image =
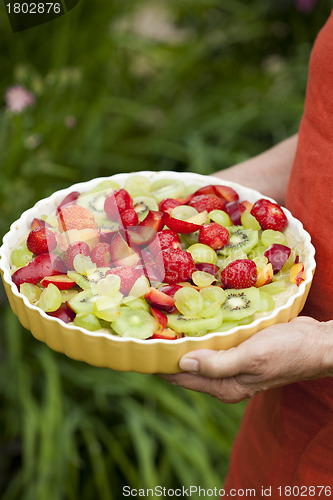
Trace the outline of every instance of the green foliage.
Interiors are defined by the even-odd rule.
[[[168,2],[141,0],[114,2],[82,0],[70,13],[52,22],[27,31],[12,34],[1,2],[0,96],[12,85],[20,84],[35,94],[35,104],[14,115],[1,101],[0,110],[0,235],[4,235],[12,221],[39,199],[75,182],[114,173],[165,169],[210,174],[258,153],[296,131],[302,113],[310,51],[315,37],[329,14],[331,1],[319,0],[310,14],[300,12],[292,0],[273,2],[230,0],[173,0]],[[170,386],[156,377],[98,369],[68,359],[34,340],[19,324],[7,306],[0,311],[2,320],[0,379],[0,495],[3,500],[84,499],[118,499],[123,485],[127,484],[134,488],[196,484],[208,488],[221,486],[227,469],[231,445],[240,421],[244,405],[225,405],[212,398]]]

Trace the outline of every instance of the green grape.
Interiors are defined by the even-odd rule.
[[[148,304],[145,299],[135,297],[135,296],[130,295],[128,296],[123,298],[122,303],[122,304],[134,309],[140,310],[144,310],[149,312],[150,309]]]
[[[273,275],[272,281],[274,282],[279,281],[283,281],[286,283],[290,283],[290,269],[285,270],[287,271],[283,271],[281,270],[277,273]]]
[[[182,287],[181,289],[177,290],[174,296],[175,302],[176,307],[180,313],[186,316],[197,316],[202,311],[203,307],[203,299],[199,291],[191,287]]]
[[[275,303],[273,297],[272,299],[272,295],[264,291],[260,290],[261,307],[261,311],[265,312],[269,312],[273,310],[275,307]]]
[[[97,317],[92,313],[78,313],[75,317],[73,322],[75,326],[77,326],[85,329],[90,331],[94,331],[98,330],[102,328],[101,324]]]
[[[29,301],[32,304],[36,304],[38,301],[41,295],[42,291],[37,285],[30,283],[22,283],[20,287],[20,293],[24,295]]]
[[[264,245],[260,245],[255,247],[248,252],[248,259],[249,257],[252,261],[253,260],[257,257],[261,257],[264,255],[264,251],[265,253],[267,247],[262,246]]]
[[[267,247],[271,245],[272,244],[276,243],[284,245],[288,245],[287,239],[286,238],[282,232],[277,231],[269,229],[262,231],[261,237],[261,241],[263,245]]]
[[[193,207],[186,205],[182,205],[175,207],[171,212],[171,216],[177,219],[182,220],[186,220],[198,214],[199,212]]]
[[[183,246],[185,245],[186,249],[191,246],[197,243],[198,243],[199,231],[195,231],[195,232],[184,234],[179,234],[180,240]]]
[[[124,185],[124,189],[130,194],[132,198],[138,196],[147,194],[150,190],[151,184],[150,180],[146,177],[142,175],[132,175],[127,178]]]
[[[217,256],[215,251],[210,247],[207,245],[199,243],[197,243],[192,245],[186,250],[192,255],[194,262],[203,262],[212,264],[216,264],[217,260]]]
[[[221,210],[214,210],[209,213],[209,217],[211,221],[215,222],[223,226],[224,227],[228,227],[233,226],[233,224],[228,214],[225,212]]]
[[[192,184],[191,185],[185,186],[185,194],[186,196],[194,193],[199,189],[203,186],[201,186]]]
[[[129,295],[136,297],[144,297],[146,293],[149,289],[150,287],[150,283],[147,277],[143,275],[142,274],[135,282],[131,290],[130,291]]]
[[[61,290],[62,303],[66,303],[69,299],[70,300],[79,293],[77,289],[73,288],[66,290]]]
[[[158,322],[149,312],[130,308],[122,305],[120,315],[115,321],[114,320],[111,324],[112,329],[119,335],[125,337],[132,337],[140,339],[146,339],[152,336],[158,327]]]
[[[109,191],[111,192],[120,188],[120,185],[117,183],[113,181],[109,180],[104,180],[106,181],[102,181],[96,185],[97,186],[88,192],[90,193],[102,191]]]
[[[260,291],[266,292],[272,295],[274,295],[284,291],[285,290],[287,285],[285,281],[274,281],[270,283],[261,287],[260,286]]]
[[[264,268],[267,263],[268,263],[268,258],[263,255],[258,255],[252,259],[255,263],[257,267],[258,271]]]
[[[60,291],[54,284],[50,283],[42,292],[39,300],[38,305],[43,311],[48,312],[52,312],[57,310],[61,306],[62,302],[62,297]]]
[[[96,283],[96,292],[100,295],[102,296],[113,297],[119,292],[121,284],[121,279],[119,276],[112,274],[107,275],[107,276]]]
[[[214,282],[216,281],[216,279],[212,274],[202,271],[196,271],[192,273],[191,278],[195,285],[199,287],[206,287],[210,285]]]
[[[31,261],[33,257],[33,254],[27,249],[26,245],[22,245],[13,250],[11,254],[11,261],[13,265],[19,268],[19,267],[23,267]]]
[[[156,199],[158,203],[164,199],[169,198],[180,198],[184,197],[185,193],[185,184],[183,181],[172,179],[160,179],[153,182],[151,186],[151,193]]]
[[[95,299],[94,304],[94,313],[97,317],[106,321],[111,322],[115,320],[120,314],[120,302],[123,296],[121,295],[120,299],[115,297],[113,298],[106,296],[99,296]]]
[[[81,254],[76,254],[73,260],[73,264],[75,271],[86,276],[90,273],[95,271],[97,267],[91,260],[90,256],[86,256]]]
[[[293,265],[294,265],[297,254],[297,250],[293,248],[292,250],[291,248],[291,252],[287,260],[283,266],[281,270],[283,272],[290,270]]]
[[[235,260],[244,259],[248,259],[248,257],[246,253],[244,251],[240,250],[235,250],[226,258],[221,259],[220,257],[219,260],[219,264],[222,269],[224,269],[227,265]]]
[[[241,215],[241,223],[244,228],[249,229],[257,230],[257,231],[261,230],[261,226],[260,225],[254,216],[247,210],[245,210]]]
[[[205,318],[207,317],[211,317],[217,314],[225,300],[226,300],[226,293],[222,288],[214,286],[211,286],[201,289],[200,293],[203,298],[204,302],[203,308],[199,316]]]

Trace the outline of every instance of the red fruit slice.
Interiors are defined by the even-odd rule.
[[[153,307],[150,307],[150,311],[154,318],[158,321],[159,325],[163,331],[166,328],[168,320],[167,321],[167,316],[160,310]]]
[[[160,211],[156,211],[150,210],[144,220],[140,222],[139,226],[147,226],[153,228],[157,232],[161,230],[164,226],[164,213]]]
[[[159,254],[160,252],[169,248],[177,248],[181,249],[182,248],[180,240],[178,234],[174,231],[167,229],[158,232],[155,239],[150,243],[149,248],[150,252],[155,256]]]
[[[47,313],[49,315],[53,317],[55,317],[66,323],[72,322],[74,319],[76,315],[76,313],[66,305],[64,304],[63,304],[55,311]]]
[[[290,274],[290,282],[299,286],[305,279],[304,267],[303,263],[299,262],[295,264],[291,267]]]
[[[14,272],[12,276],[12,280],[16,285],[19,288],[22,283],[30,283],[35,284],[44,277],[58,274],[67,272],[65,266],[62,260],[56,255],[47,253],[43,253],[38,255],[30,262],[25,266],[20,268]]]
[[[272,265],[274,275],[275,274],[280,271],[283,266],[290,256],[291,250],[289,247],[281,244],[273,244],[268,247],[264,253],[264,255]]]
[[[241,215],[245,210],[245,206],[240,203],[240,202],[236,201],[232,201],[232,202],[226,204],[224,209],[229,216],[234,225],[241,225]]]
[[[128,242],[131,247],[136,246],[140,247],[148,245],[156,236],[156,230],[152,227],[139,225],[139,226],[132,227],[127,229],[126,236]]]
[[[127,209],[120,213],[120,215],[121,221],[123,226],[126,227],[131,226],[135,226],[139,223],[139,219],[137,214],[135,210],[133,209]]]
[[[50,230],[44,227],[37,227],[30,232],[27,238],[27,247],[33,254],[38,255],[42,253],[50,252],[56,248],[57,242],[55,234]]]
[[[65,206],[69,206],[75,204],[77,199],[80,194],[78,191],[74,191],[70,193],[61,201],[57,208],[57,212],[59,212],[60,209]]]
[[[104,209],[108,217],[112,220],[118,220],[121,213],[128,209],[133,209],[133,201],[131,197],[128,192],[124,189],[118,189],[109,194],[106,198],[104,205]]]
[[[270,283],[273,277],[273,268],[271,263],[267,263],[260,271],[258,271],[257,279],[255,285],[256,287],[260,287],[269,283]]]
[[[251,210],[251,214],[256,218],[260,225],[263,230],[270,229],[283,232],[286,228],[288,224],[288,220],[282,208],[277,204],[270,201],[266,199],[258,199],[253,205]]]
[[[201,262],[195,264],[197,270],[211,274],[215,277],[216,277],[218,272],[220,269],[220,267],[214,264]]]
[[[209,194],[217,195],[216,191],[215,190],[214,185],[208,185],[200,188],[194,192],[194,196],[204,195]]]
[[[179,282],[184,282],[188,281],[191,277],[192,273],[196,270],[195,266],[194,261],[191,254],[185,250],[175,249],[169,249],[162,252],[164,264],[164,270],[165,272],[164,281],[169,284],[173,284]]]
[[[218,250],[222,248],[228,243],[229,235],[229,231],[224,227],[217,223],[209,223],[202,226],[200,230],[198,239],[199,243],[204,244],[209,246],[215,250]]]
[[[159,330],[155,332],[154,333],[151,338],[151,339],[170,340],[175,340],[179,338],[180,338],[181,334],[178,334],[173,330],[169,328],[165,328],[164,330],[160,331]]]
[[[139,257],[137,253],[131,249],[127,243],[118,232],[112,239],[110,243],[111,265],[120,266],[126,266],[135,267],[139,261]]]
[[[169,311],[173,308],[175,302],[174,298],[161,291],[158,289],[152,287],[145,293],[145,298],[149,305],[152,307],[160,310]]]
[[[239,200],[239,196],[237,192],[232,188],[228,186],[221,185],[214,185],[215,194],[218,196],[222,197],[224,199],[228,202],[237,201]]]
[[[124,294],[124,295],[128,295],[137,279],[143,274],[139,270],[132,267],[126,266],[118,266],[107,271],[105,275],[113,274],[119,276],[121,280],[120,292]]]
[[[78,242],[76,242],[69,245],[68,249],[64,252],[63,256],[63,260],[68,271],[69,270],[73,270],[74,268],[73,261],[75,256],[79,254],[81,254],[85,256],[89,256],[90,254],[90,249],[87,243],[82,241]]]
[[[197,195],[192,198],[188,205],[193,207],[199,212],[205,211],[209,212],[213,210],[223,210],[225,205],[225,201],[221,198],[213,194],[200,194],[202,195]]]
[[[172,217],[167,213],[165,211],[163,219],[166,226],[173,231],[177,233],[186,234],[199,230],[202,226],[201,224],[196,224],[191,222],[185,221]]]
[[[111,230],[101,229],[98,231],[99,237],[99,241],[102,243],[106,243],[110,244],[112,238],[118,233],[119,229],[115,230]]]
[[[99,267],[109,267],[111,264],[111,258],[110,245],[107,243],[98,243],[92,250],[90,255],[92,262],[96,264],[98,268]]]
[[[36,218],[34,218],[31,224],[31,230],[42,227],[50,227],[50,225],[44,221],[40,219]]]
[[[163,286],[159,288],[159,290],[173,298],[177,290],[178,290],[183,287],[182,286],[174,284],[170,284],[166,285],[163,285]]]
[[[60,290],[64,290],[72,288],[76,283],[75,281],[70,278],[69,278],[67,274],[58,274],[60,275],[48,276],[43,278],[40,283],[43,287],[47,287],[50,284],[54,284]]]
[[[233,288],[237,289],[246,288],[253,286],[255,286],[257,279],[257,268],[255,262],[249,259],[237,259],[226,266],[221,272],[221,283],[228,288]]]
[[[79,230],[88,228],[93,229],[97,229],[97,224],[94,217],[93,213],[85,207],[77,205],[70,205],[68,206],[63,206],[58,213],[58,227],[60,232],[69,231],[67,230],[75,229]]]
[[[159,210],[163,212],[167,212],[170,213],[174,207],[179,206],[183,205],[183,203],[176,199],[170,198],[169,198],[162,200],[159,204]]]

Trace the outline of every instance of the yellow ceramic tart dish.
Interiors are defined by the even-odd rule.
[[[0,270],[6,293],[13,311],[18,317],[22,325],[32,333],[35,338],[47,344],[51,349],[65,354],[73,359],[83,361],[94,366],[105,367],[120,371],[132,371],[142,373],[179,373],[178,361],[183,354],[192,350],[204,348],[217,350],[235,347],[260,330],[272,325],[289,321],[298,315],[304,306],[311,284],[315,268],[314,249],[309,235],[304,229],[300,221],[294,218],[288,210],[284,209],[288,222],[287,234],[299,252],[305,271],[304,281],[290,294],[282,298],[281,303],[268,313],[256,315],[254,321],[225,331],[218,331],[198,337],[187,336],[176,340],[154,339],[143,340],[115,335],[104,330],[90,331],[50,316],[37,306],[31,304],[25,296],[19,292],[11,277],[11,253],[26,237],[30,230],[32,219],[53,214],[64,197],[75,190],[81,193],[88,192],[102,182],[111,180],[123,187],[131,174],[118,174],[111,177],[94,179],[88,182],[76,184],[67,189],[56,192],[51,196],[38,202],[34,207],[28,210],[14,223],[3,239],[3,244],[0,249]],[[142,176],[148,177],[152,182],[161,179],[181,180],[187,186],[205,186],[211,184],[229,186],[236,190],[241,200],[246,200],[252,203],[261,198],[267,198],[256,191],[221,179],[192,173],[158,172],[138,172]]]

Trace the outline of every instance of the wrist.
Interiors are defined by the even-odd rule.
[[[324,373],[326,377],[333,377],[333,321],[329,321],[320,323],[320,338],[322,353],[322,366]]]

